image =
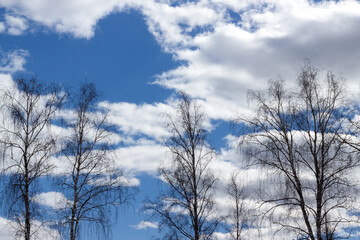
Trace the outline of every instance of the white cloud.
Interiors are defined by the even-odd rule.
[[[139,179],[134,177],[130,177],[120,176],[118,180],[120,180],[120,182],[124,185],[122,186],[133,187],[138,186],[140,185],[140,181]]]
[[[141,221],[139,224],[135,225],[131,225],[131,227],[132,227],[139,230],[151,228],[156,229],[158,228],[158,224],[157,222]]]
[[[60,33],[69,33],[76,37],[85,38],[91,38],[93,35],[97,21],[119,8],[123,8],[126,3],[125,1],[115,0],[104,1],[94,0],[83,0],[75,1],[69,0],[59,1],[37,0],[39,1],[16,0],[1,0],[0,5],[17,15],[26,17],[26,18],[39,24],[55,30]]]
[[[60,239],[60,236],[57,230],[55,230],[45,224],[41,224],[40,222],[36,221],[32,221],[32,228],[31,226],[32,234],[33,239],[52,240]],[[2,217],[0,217],[0,240],[10,240],[23,238],[22,234],[19,236],[16,231],[18,226],[15,222]]]
[[[130,146],[117,148],[113,153],[113,157],[117,166],[124,169],[128,171],[133,171],[139,173],[144,172],[154,174],[156,174],[157,170],[160,166],[160,162],[166,158],[167,148],[154,141],[148,140],[144,140],[140,139],[135,144]]]
[[[0,33],[4,32],[6,28],[4,23],[2,22],[0,22]]]
[[[1,232],[0,236],[0,240],[8,240],[13,239],[13,236],[15,236],[15,230],[11,228],[10,221],[4,218],[0,217],[0,232]]]
[[[60,192],[43,192],[45,193],[36,194],[38,195],[34,196],[33,201],[34,201],[41,205],[55,209],[55,210],[64,208],[69,202],[69,200]]]
[[[27,20],[24,18],[18,16],[6,15],[5,16],[5,21],[8,29],[7,30],[8,34],[13,35],[22,35],[28,28]]]
[[[9,89],[13,87],[14,85],[14,83],[11,75],[9,74],[5,74],[0,72],[0,85],[1,85],[3,90],[5,89]]]
[[[26,58],[29,56],[29,52],[26,50],[21,49],[17,49],[17,50],[12,51],[4,53],[5,52],[0,52],[0,73],[13,73],[18,71],[22,71],[24,70],[24,66],[26,62]]]
[[[172,6],[165,2],[148,1],[146,4],[139,7],[145,16],[150,30],[159,42],[166,50],[174,53],[174,50],[181,46],[188,45],[191,40],[191,34],[194,28],[204,28],[206,29],[221,19],[221,14],[218,13],[216,9],[211,8],[208,1],[187,2],[176,6]]]
[[[315,4],[305,1],[252,1],[253,5],[243,8],[239,6],[234,8],[242,19],[239,25],[235,19],[229,22],[224,14],[222,19],[212,24],[214,30],[199,34],[189,39],[189,35],[183,33],[183,39],[187,39],[186,45],[178,42],[182,47],[172,49],[180,60],[184,60],[187,64],[159,75],[157,83],[167,88],[186,91],[192,96],[203,98],[205,104],[212,110],[210,114],[213,118],[229,119],[239,112],[246,112],[248,108],[246,94],[248,89],[266,89],[268,79],[275,77],[280,74],[287,80],[294,79],[304,58],[311,58],[315,64],[320,64],[344,75],[349,78],[349,84],[355,91],[359,89],[357,80],[360,76],[360,71],[355,64],[359,56],[359,47],[357,42],[360,37],[359,32],[354,30],[360,22],[360,3],[354,1],[326,2]],[[159,38],[162,45],[173,42],[173,39]],[[161,30],[165,37],[167,31],[172,32],[171,28]],[[262,7],[264,3],[268,3],[267,7]],[[154,31],[155,35],[160,33]]]
[[[109,111],[109,116],[108,118],[109,122],[115,125],[126,135],[146,135],[149,137],[154,138],[159,140],[163,137],[168,135],[168,133],[164,126],[165,114],[173,111],[171,105],[161,103],[147,104],[143,104],[139,105],[125,102],[115,103],[103,102],[98,105],[103,108]]]
[[[122,176],[120,176],[115,179],[114,179],[109,176],[104,176],[106,177],[99,178],[95,180],[90,182],[90,184],[99,186],[110,183],[116,183],[116,185],[120,185],[126,187],[135,187],[140,185],[140,180],[134,177]]]

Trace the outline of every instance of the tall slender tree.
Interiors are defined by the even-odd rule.
[[[225,230],[229,233],[231,240],[241,240],[245,239],[245,235],[243,233],[244,228],[248,226],[250,218],[250,211],[246,208],[245,203],[245,190],[243,186],[239,181],[239,176],[240,172],[235,172],[231,177],[230,181],[227,186],[227,192],[231,200],[230,204],[229,213],[225,218]]]
[[[50,156],[54,153],[55,145],[55,139],[50,131],[51,122],[54,118],[56,112],[62,105],[65,95],[56,87],[48,87],[35,78],[27,79],[21,78],[15,81],[15,86],[11,89],[4,90],[3,95],[4,104],[3,109],[3,120],[0,132],[1,135],[0,142],[3,149],[4,165],[4,172],[8,177],[9,181],[6,193],[10,195],[6,198],[10,205],[8,211],[10,219],[16,221],[16,226],[17,234],[26,240],[30,240],[37,229],[32,228],[36,215],[36,204],[33,200],[36,190],[36,183],[40,177],[46,175],[52,167],[48,160]]]
[[[101,227],[104,230],[108,230],[109,223],[111,222],[111,207],[116,207],[126,202],[130,199],[131,195],[125,179],[121,172],[112,165],[112,160],[109,154],[110,147],[108,143],[113,133],[107,121],[108,113],[100,111],[97,106],[98,93],[93,83],[84,83],[72,100],[74,104],[73,110],[75,117],[65,122],[65,125],[71,129],[71,136],[65,140],[65,146],[62,152],[65,159],[67,169],[60,181],[68,201],[65,208],[61,210],[64,217],[61,222],[69,230],[68,235],[71,240],[79,239],[80,235],[80,226],[83,224],[94,224]]]
[[[215,153],[206,143],[206,131],[204,128],[204,123],[206,117],[198,103],[182,93],[181,101],[178,105],[176,115],[167,115],[167,126],[172,136],[166,139],[165,143],[171,155],[171,159],[165,160],[159,171],[162,178],[167,185],[167,190],[161,193],[159,199],[156,203],[150,201],[147,205],[161,221],[161,229],[166,228],[168,234],[164,237],[167,239],[182,239],[201,240],[210,239],[218,224],[218,220],[214,216],[214,185],[217,179],[211,172],[209,168],[210,163],[214,157]]]

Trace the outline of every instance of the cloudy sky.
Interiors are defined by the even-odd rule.
[[[109,119],[120,131],[118,148],[113,152],[119,166],[126,170],[132,185],[138,185],[141,191],[134,210],[123,210],[114,229],[114,235],[119,234],[125,239],[149,239],[156,231],[156,223],[149,222],[139,212],[141,200],[147,196],[153,197],[157,185],[156,170],[166,154],[166,150],[161,144],[161,140],[168,135],[163,123],[162,113],[171,112],[176,104],[176,92],[183,91],[200,102],[210,119],[206,126],[211,132],[208,140],[218,149],[219,157],[214,164],[214,170],[219,166],[229,173],[240,166],[229,122],[239,114],[246,114],[250,112],[246,96],[249,89],[265,89],[269,79],[281,76],[291,86],[305,59],[311,59],[312,63],[321,68],[330,69],[346,78],[347,90],[356,97],[359,91],[360,65],[360,2],[353,0],[336,1],[278,0],[202,0],[198,1],[174,0],[62,0],[0,0],[0,83],[3,88],[15,78],[24,75],[36,75],[40,80],[59,83],[75,88],[83,81],[93,82],[104,95],[99,107],[110,110]],[[62,194],[49,191],[38,196],[41,204],[56,208],[49,199],[62,199]],[[0,218],[0,228],[6,228],[6,218]],[[252,182],[252,175],[247,173],[248,182]],[[8,239],[4,234],[0,239]]]

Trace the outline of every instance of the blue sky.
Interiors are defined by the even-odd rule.
[[[96,0],[62,1],[41,0],[32,2],[24,0],[0,0],[0,82],[4,83],[10,79],[25,75],[35,75],[43,81],[60,83],[69,88],[77,88],[82,81],[94,82],[103,95],[100,107],[110,110],[109,120],[118,128],[121,141],[114,151],[117,161],[117,166],[123,168],[129,176],[140,180],[139,191],[133,208],[120,210],[119,220],[113,227],[113,239],[148,239],[158,231],[152,228],[136,229],[136,225],[146,220],[146,215],[139,213],[142,201],[146,196],[155,197],[157,189],[156,169],[164,158],[166,150],[161,144],[162,138],[168,136],[161,117],[162,113],[172,111],[176,105],[175,92],[184,91],[203,105],[210,121],[205,125],[210,132],[209,141],[215,146],[219,156],[213,167],[221,170],[221,183],[225,183],[231,172],[242,167],[235,145],[236,140],[229,126],[232,119],[239,114],[250,114],[251,110],[246,99],[248,89],[266,90],[267,81],[280,75],[290,87],[305,58],[310,58],[315,65],[331,69],[347,78],[347,89],[358,100],[359,86],[360,32],[358,28],[360,21],[360,2],[355,0],[333,1],[251,0],[247,1],[213,0],[188,1],[164,0],[124,0],[100,1]],[[249,171],[246,182],[253,181],[255,171]],[[219,197],[219,201],[226,209],[226,200]]]
[[[149,84],[154,81],[154,75],[175,67],[176,63],[170,54],[164,53],[153,37],[148,31],[142,15],[134,11],[129,13],[123,13],[111,14],[97,24],[94,37],[90,39],[77,39],[70,35],[60,36],[53,32],[42,32],[30,33],[26,36],[3,35],[1,41],[2,51],[6,52],[21,48],[29,51],[29,58],[24,67],[28,69],[27,73],[36,75],[41,79],[61,83],[69,87],[77,87],[79,81],[86,81],[95,82],[100,91],[111,101],[126,101],[136,103],[162,101],[170,94],[164,88]]]

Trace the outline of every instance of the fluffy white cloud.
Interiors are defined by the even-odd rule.
[[[128,171],[143,172],[151,173],[152,174],[156,174],[157,170],[160,165],[161,161],[165,159],[167,151],[167,148],[154,141],[144,139],[140,139],[135,144],[130,146],[117,148],[113,153],[113,157],[117,166],[124,169]]]
[[[165,49],[165,50],[176,54],[177,49],[191,44],[192,39],[191,35],[193,35],[195,29],[204,30],[212,27],[213,24],[221,20],[223,14],[219,14],[218,9],[210,7],[208,0],[201,0],[203,1],[187,2],[174,6],[165,1],[160,2],[154,1],[149,1],[145,4],[142,4],[139,8],[145,16],[150,30],[158,41]]]
[[[252,1],[252,5],[240,7],[231,6],[233,11],[237,11],[238,19],[230,17],[224,13],[223,18],[216,22],[212,23],[213,30],[197,34],[189,39],[189,35],[185,32],[182,39],[187,39],[186,45],[179,41],[180,47],[172,49],[177,58],[186,62],[187,64],[159,75],[157,83],[167,88],[186,91],[192,96],[203,98],[205,104],[211,110],[210,117],[228,120],[238,112],[246,113],[248,109],[246,94],[248,89],[266,89],[268,79],[275,77],[279,74],[286,80],[294,80],[300,66],[305,58],[311,58],[314,64],[318,64],[342,74],[349,78],[349,89],[357,91],[359,87],[357,80],[360,76],[360,72],[356,65],[359,49],[357,42],[360,37],[359,32],[354,30],[360,22],[360,3],[355,1],[321,2],[317,4],[303,0],[304,1]],[[173,43],[173,39],[159,38],[162,44]],[[166,36],[167,31],[172,32],[171,28],[164,28],[162,36]],[[160,33],[154,31],[154,35]],[[215,2],[220,4],[221,0]]]
[[[126,135],[146,135],[149,137],[154,138],[159,140],[163,137],[169,135],[164,126],[165,116],[166,113],[171,113],[173,110],[171,104],[158,103],[150,104],[143,104],[139,105],[131,103],[123,102],[117,103],[101,102],[99,106],[109,111],[109,115],[108,119],[110,123],[115,125]]]
[[[94,29],[98,20],[109,14],[116,9],[124,6],[125,2],[117,0],[104,1],[94,0],[86,0],[74,1],[70,0],[60,1],[56,1],[40,0],[36,1],[16,0],[0,0],[0,6],[7,8],[10,11],[19,16],[23,16],[30,20],[54,30],[60,33],[70,33],[76,37],[87,38],[91,38],[94,33]]]

